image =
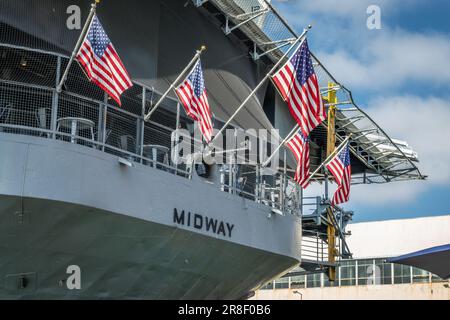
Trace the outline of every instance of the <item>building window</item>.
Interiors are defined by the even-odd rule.
[[[330,281],[328,275],[329,274],[324,274],[324,287],[331,287],[338,286],[338,278],[337,280],[338,275],[336,275],[336,280],[334,281]],[[336,273],[338,272],[336,269]]]
[[[432,274],[431,275],[431,282],[435,283],[438,282],[445,282],[447,281],[443,279],[436,275]]]
[[[411,267],[409,266],[394,264],[394,284],[400,284],[411,283]]]
[[[306,280],[307,286],[307,288],[314,288],[321,287],[321,274],[319,273],[315,273],[317,274],[309,274],[306,276],[307,282]]]
[[[349,286],[356,285],[356,268],[355,264],[356,264],[355,260],[347,260],[345,261],[341,261],[340,266],[340,285],[343,286]]]
[[[381,285],[388,284],[392,284],[392,264],[390,263],[385,262],[385,259],[375,259],[375,284],[383,284]]]
[[[425,283],[429,282],[429,272],[426,271],[418,268],[413,267],[412,270],[412,275],[413,283]]]
[[[283,277],[285,278],[281,278],[275,281],[275,289],[285,289],[289,288],[289,278],[287,277]]]
[[[273,281],[270,282],[261,288],[261,290],[272,290],[274,288],[273,283]]]
[[[295,276],[291,277],[291,283],[290,285],[291,289],[298,289],[305,288],[306,278],[305,274],[300,276]]]
[[[368,259],[366,260],[358,260],[358,285],[362,285],[373,284],[374,282],[374,273],[376,273],[374,269],[373,261],[372,259]]]

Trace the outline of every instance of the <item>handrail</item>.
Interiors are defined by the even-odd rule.
[[[53,71],[62,63],[61,59],[68,59],[64,55],[41,50],[0,43],[0,47],[6,47],[14,52],[21,53],[24,49],[33,57],[33,52],[37,55],[50,55],[57,58],[50,64],[43,65],[47,76],[37,83],[14,77],[0,80],[1,89],[0,98],[11,102],[16,105],[8,113],[8,118],[0,118],[0,128],[7,132],[33,135],[53,139],[70,138],[75,140],[79,144],[94,148],[102,152],[133,159],[136,163],[149,163],[155,167],[191,180],[193,172],[192,164],[182,163],[182,166],[172,163],[168,165],[156,159],[151,159],[139,152],[138,144],[144,145],[149,131],[150,141],[171,139],[171,135],[175,129],[155,121],[144,122],[144,114],[138,110],[147,106],[148,102],[144,99],[139,100],[135,98],[138,93],[153,89],[141,84],[135,89],[136,93],[131,93],[128,105],[132,108],[128,110],[109,104],[107,100],[102,101],[96,96],[90,96],[94,91],[87,87],[89,91],[85,91],[83,83],[79,90],[58,92],[55,87],[56,83]],[[256,192],[262,188],[241,187],[236,184],[230,185],[225,184],[221,187],[240,197],[250,199],[263,204],[272,209],[278,209],[285,213],[298,214],[298,209],[289,207],[283,200],[285,198],[283,184],[270,186],[266,190],[265,196]],[[97,133],[94,139],[58,131],[57,126],[57,121],[63,114],[72,115],[73,111],[94,122]],[[136,140],[132,150],[116,146],[119,138],[129,134]],[[35,103],[40,103],[42,108],[52,112],[50,116],[47,112],[45,126],[40,126]],[[279,170],[273,181],[279,180],[288,181],[293,179]],[[105,139],[108,130],[114,132],[112,144]],[[14,54],[10,63],[14,64],[17,55]],[[154,130],[158,130],[157,136],[153,138]],[[19,111],[27,111],[27,115],[22,115]],[[189,137],[191,144],[196,137]],[[83,78],[76,75],[79,82]],[[256,181],[257,186],[263,181]],[[236,176],[234,182],[240,177]],[[241,155],[235,154],[236,158]],[[138,124],[142,126],[141,131]],[[48,122],[50,117],[50,127]],[[256,193],[252,193],[252,188]]]
[[[145,161],[153,163],[154,165],[158,165],[163,167],[168,170],[175,170],[188,176],[191,174],[190,172],[171,166],[153,159],[148,158],[116,147],[114,146],[80,136],[75,135],[75,136],[69,133],[65,133],[60,131],[44,129],[32,127],[23,126],[19,125],[6,124],[0,123],[0,128],[6,128],[22,130],[33,131],[41,133],[54,134],[58,136],[70,138],[74,138],[85,143],[94,145],[98,147],[104,147],[129,156]]]

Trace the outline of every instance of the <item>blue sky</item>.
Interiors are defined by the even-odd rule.
[[[450,202],[446,201],[450,193],[450,25],[448,17],[450,10],[450,0],[271,0],[297,32],[310,23],[314,26],[309,34],[308,41],[311,49],[338,80],[351,90],[357,103],[362,107],[394,138],[405,140],[418,152],[421,162],[419,166],[424,174],[429,175],[428,181],[398,182],[380,186],[353,186],[352,199],[345,207],[355,211],[354,221],[361,221],[404,218],[421,216],[450,214]],[[382,30],[369,30],[365,24],[368,17],[366,10],[369,5],[378,5],[381,10]]]

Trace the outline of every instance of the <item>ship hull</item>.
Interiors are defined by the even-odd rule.
[[[0,298],[5,299],[227,299],[241,298],[273,278],[298,264],[300,260],[301,225],[299,217],[272,215],[269,207],[222,192],[215,186],[204,182],[197,177],[191,180],[140,164],[130,168],[120,165],[117,157],[93,149],[60,141],[0,133],[0,223]],[[67,281],[71,274],[66,272],[69,266],[78,266],[81,271],[81,289],[68,290]],[[205,228],[206,218],[216,222],[216,228]],[[218,227],[223,222],[223,231]]]

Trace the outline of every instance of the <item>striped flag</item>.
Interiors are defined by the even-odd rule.
[[[276,74],[272,76],[272,80],[278,89],[283,98],[288,104],[291,114],[300,126],[305,136],[309,136],[310,132],[319,125],[326,119],[326,113],[321,95],[317,77],[314,71],[310,52],[306,38],[301,45],[290,59]]]
[[[349,147],[348,143],[326,166],[330,173],[332,174],[338,185],[338,188],[335,193],[332,200],[332,204],[335,205],[347,202],[349,201],[351,180],[351,168]]]
[[[305,189],[309,184],[307,181],[310,175],[309,171],[310,165],[310,153],[309,140],[306,136],[305,137],[300,129],[297,134],[287,143],[288,148],[291,150],[297,162],[297,167],[294,179],[301,187]]]
[[[102,89],[121,106],[120,95],[133,85],[129,76],[113,45],[107,35],[96,15],[94,15],[88,31],[79,51],[76,56],[77,60],[84,68],[90,80]]]
[[[187,77],[180,86],[176,89],[176,93],[183,105],[187,114],[195,121],[197,122],[205,140],[208,144],[211,140],[213,131],[213,128],[210,109],[208,101],[200,59],[199,59]]]

